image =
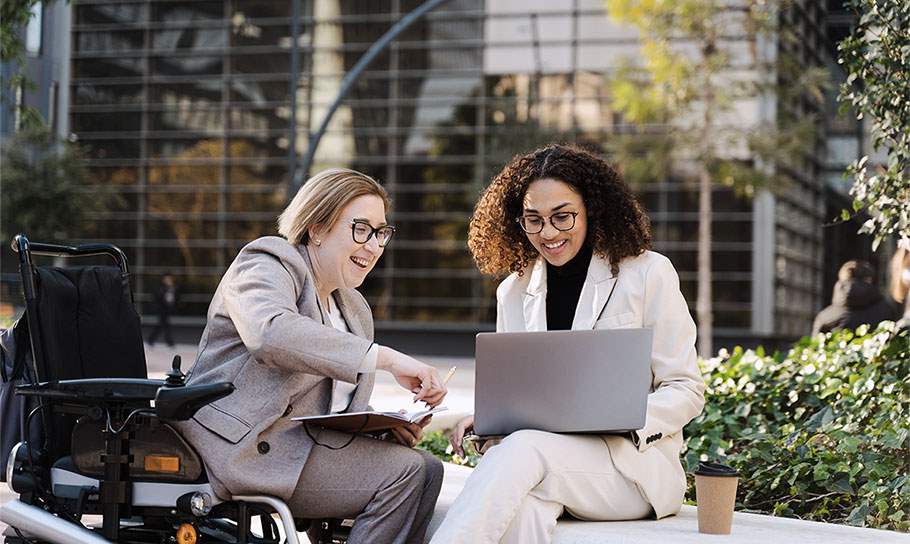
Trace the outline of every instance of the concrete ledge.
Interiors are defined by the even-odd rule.
[[[607,544],[682,543],[740,543],[773,544],[795,543],[802,544],[851,544],[864,543],[887,544],[910,544],[910,534],[754,514],[734,513],[732,535],[708,535],[697,533],[697,507],[683,506],[680,514],[659,520],[646,520],[615,522],[586,522],[562,518],[558,523],[552,544],[573,544],[592,543]],[[437,529],[449,507],[462,489],[471,469],[446,463],[444,484],[428,532],[429,536]]]

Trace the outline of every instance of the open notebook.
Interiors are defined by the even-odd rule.
[[[411,423],[418,423],[427,416],[447,410],[447,407],[437,407],[432,409],[406,413],[367,411],[331,414],[312,416],[298,416],[290,419],[309,425],[313,425],[335,430],[353,433],[373,433],[382,432]]]

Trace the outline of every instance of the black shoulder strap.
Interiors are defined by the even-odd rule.
[[[22,377],[24,373],[26,365],[27,354],[31,349],[31,344],[28,323],[24,313],[14,326],[13,334],[16,348],[15,352],[13,372],[11,379],[17,379]]]

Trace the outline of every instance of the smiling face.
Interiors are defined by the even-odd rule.
[[[353,288],[360,286],[383,252],[375,235],[363,244],[355,242],[352,236],[352,221],[357,220],[366,222],[375,228],[387,225],[383,200],[377,195],[363,195],[353,199],[341,210],[338,220],[328,230],[316,227],[311,229],[308,247],[321,291],[328,293],[342,287]]]
[[[587,219],[586,208],[581,195],[569,184],[553,178],[547,178],[533,181],[528,187],[523,200],[523,213],[527,224],[536,223],[539,218],[543,218],[543,229],[537,233],[525,233],[533,246],[544,258],[552,266],[562,266],[572,259],[579,251],[583,245],[587,230]],[[560,227],[571,223],[570,217],[562,214],[576,213],[574,224],[570,230],[561,231],[553,226],[554,221]]]

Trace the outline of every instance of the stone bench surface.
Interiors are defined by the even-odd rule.
[[[707,535],[698,532],[696,507],[684,505],[678,515],[658,520],[644,520],[613,522],[591,522],[563,519],[558,522],[552,544],[584,544],[588,543],[611,544],[674,543],[703,543],[810,544],[857,544],[861,543],[878,544],[910,544],[910,534],[754,514],[735,512],[731,535]],[[446,512],[463,487],[471,469],[446,462],[444,484],[428,531],[431,535],[439,525]]]
[[[755,514],[735,513],[731,535],[707,535],[698,533],[696,507],[684,506],[679,514],[660,520],[644,520],[617,522],[588,522],[566,519],[559,520],[552,544],[632,544],[657,543],[664,544],[687,543],[710,544],[714,543],[805,544],[910,544],[910,534],[814,522]],[[470,468],[445,463],[445,479],[428,532],[432,534],[440,523],[449,507],[461,491],[468,476],[472,472]],[[0,484],[0,504],[16,497]],[[308,542],[305,533],[300,533],[301,542]],[[5,528],[4,524],[0,524],[0,534]]]

